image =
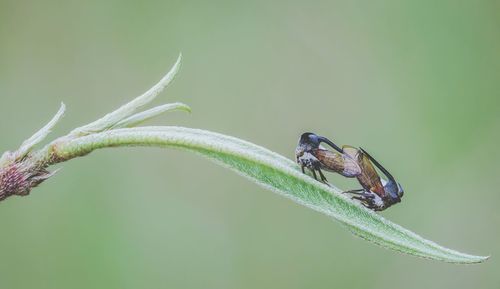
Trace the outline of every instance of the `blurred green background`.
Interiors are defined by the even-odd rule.
[[[381,214],[437,243],[469,253],[493,256],[487,263],[473,266],[453,265],[420,259],[385,250],[357,238],[329,218],[276,195],[200,157],[185,152],[156,149],[121,149],[100,151],[63,165],[64,169],[25,198],[12,198],[0,204],[0,288],[449,288],[500,288],[500,188],[498,143],[500,139],[500,4],[496,1],[86,1],[0,1],[0,150],[14,149],[54,114],[61,100],[69,107],[65,118],[53,133],[54,137],[103,115],[149,88],[171,67],[180,51],[185,56],[179,76],[156,103],[182,101],[192,106],[193,114],[171,113],[156,120],[154,124],[172,124],[212,130],[249,140],[292,158],[298,136],[304,131],[314,131],[342,144],[361,145],[379,159],[403,183],[406,193],[402,203]],[[356,188],[357,182],[329,174],[329,180],[343,188]]]

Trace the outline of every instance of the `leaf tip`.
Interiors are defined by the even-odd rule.
[[[192,109],[187,105],[183,103],[177,103],[178,106],[177,109],[183,111],[190,113],[192,113]]]
[[[489,255],[487,256],[478,256],[477,260],[478,261],[474,263],[483,263],[490,259],[491,256]]]

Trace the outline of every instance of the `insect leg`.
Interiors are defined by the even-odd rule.
[[[355,189],[357,190],[352,190],[341,192],[344,194],[349,194],[360,195],[364,195],[364,189]]]
[[[354,199],[361,201],[360,202],[364,207],[372,209],[372,206],[366,202],[368,201],[362,197],[358,197],[355,196],[351,198]]]
[[[326,184],[328,184],[328,181],[322,172],[321,169],[318,169],[318,171],[320,175],[322,181]]]
[[[316,181],[317,180],[318,180],[316,173],[316,172],[313,168],[312,170],[313,175]]]
[[[303,165],[302,164],[301,169],[303,174],[305,174],[305,170]]]

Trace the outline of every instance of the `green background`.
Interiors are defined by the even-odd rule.
[[[0,150],[14,149],[54,114],[61,100],[68,106],[66,117],[53,133],[54,137],[103,115],[149,88],[171,67],[180,51],[184,55],[183,67],[173,84],[155,103],[182,101],[192,106],[193,114],[171,113],[156,120],[155,124],[172,124],[212,130],[246,139],[292,158],[299,134],[311,130],[339,143],[365,147],[399,179],[406,192],[402,203],[381,214],[437,243],[468,253],[493,256],[487,263],[472,266],[454,265],[420,259],[385,250],[357,238],[329,218],[284,199],[200,157],[185,152],[147,148],[103,150],[65,164],[59,174],[33,191],[28,198],[12,198],[0,204],[0,288],[449,288],[500,288],[500,188],[498,143],[500,127],[500,4],[496,1],[58,1],[0,1]],[[343,188],[358,188],[357,182],[329,174],[329,180]]]

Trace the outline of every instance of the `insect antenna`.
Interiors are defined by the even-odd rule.
[[[342,149],[338,147],[338,146],[328,139],[326,137],[318,136],[318,140],[321,142],[323,142],[327,144],[339,152],[343,154],[344,153]]]

